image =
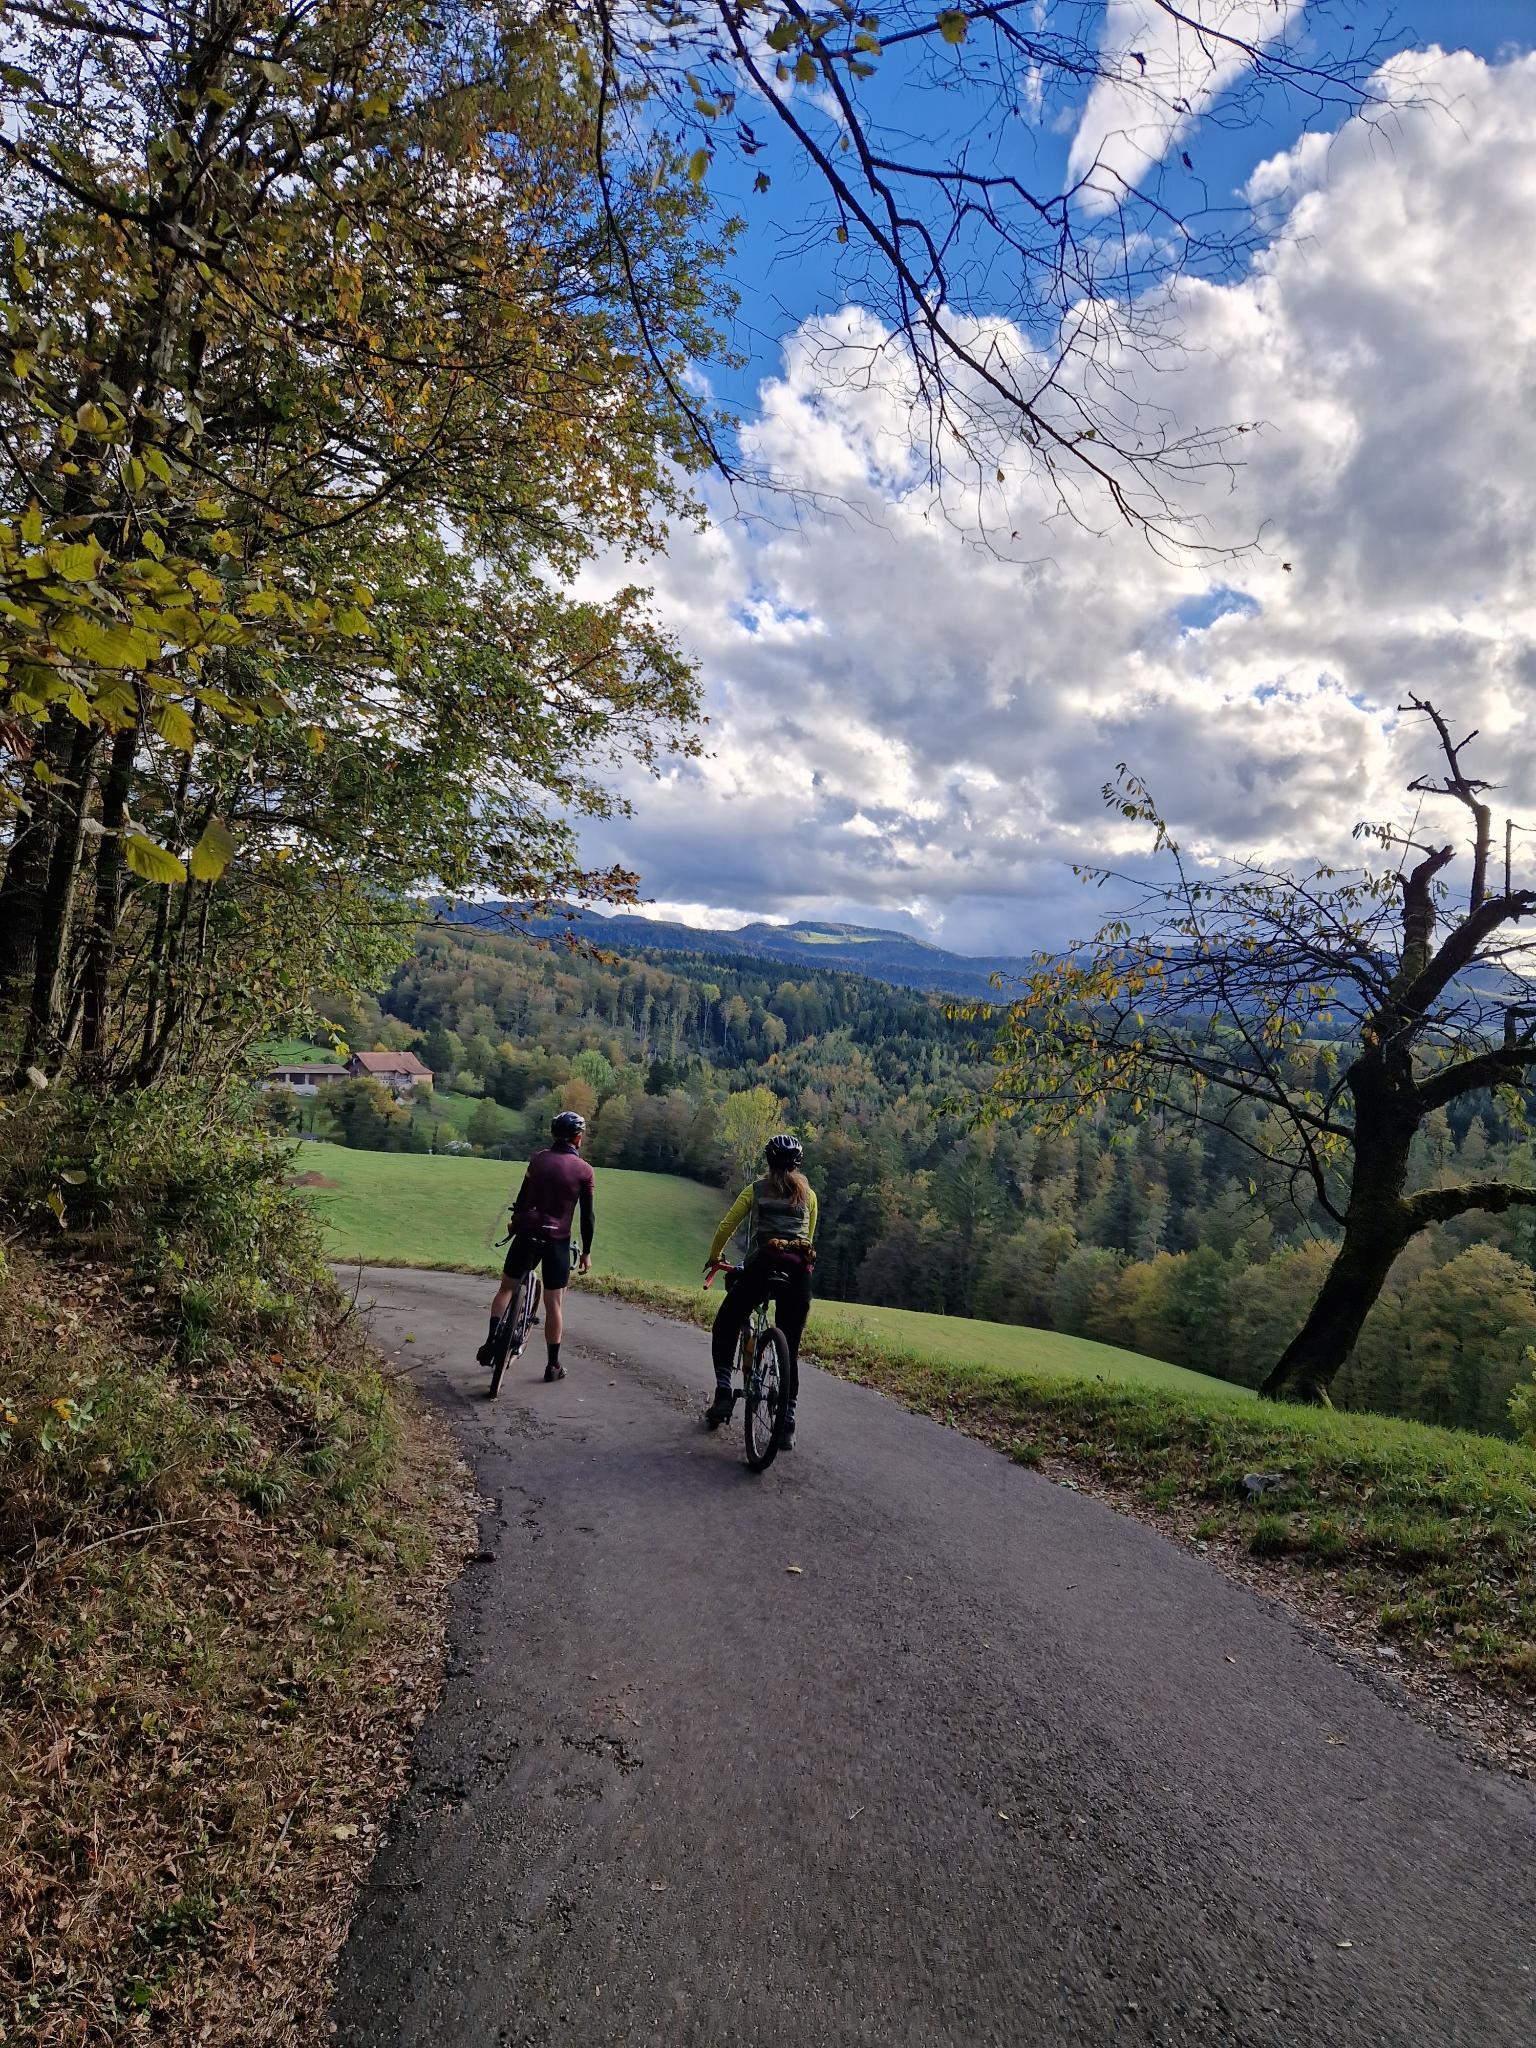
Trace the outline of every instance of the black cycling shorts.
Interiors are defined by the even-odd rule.
[[[563,1289],[569,1284],[573,1250],[571,1240],[550,1240],[534,1233],[514,1235],[509,1243],[502,1276],[510,1280],[520,1279],[542,1261],[542,1281],[546,1290]]]

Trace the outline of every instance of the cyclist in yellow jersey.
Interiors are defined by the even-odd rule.
[[[712,1329],[712,1353],[716,1388],[705,1418],[712,1429],[729,1419],[733,1408],[732,1371],[738,1340],[755,1309],[773,1297],[777,1322],[795,1359],[810,1310],[815,1231],[818,1219],[818,1200],[801,1169],[802,1143],[791,1134],[778,1134],[765,1147],[766,1172],[742,1191],[715,1232],[705,1269],[705,1282],[722,1267],[724,1247],[738,1230],[746,1231],[746,1260],[740,1270],[728,1279],[728,1290]],[[793,1448],[796,1411],[791,1403],[784,1418],[780,1449]]]

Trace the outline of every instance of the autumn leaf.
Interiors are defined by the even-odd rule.
[[[186,882],[187,868],[178,857],[141,832],[130,831],[124,839],[124,856],[130,869],[144,880],[161,885]]]
[[[154,716],[155,728],[168,745],[183,753],[192,753],[195,746],[195,731],[190,717],[182,706],[174,703],[160,705]]]
[[[209,818],[190,856],[190,866],[193,877],[199,881],[210,882],[219,880],[228,868],[236,850],[236,842],[228,827],[218,818]]]

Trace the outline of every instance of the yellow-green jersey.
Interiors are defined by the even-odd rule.
[[[819,1212],[816,1191],[808,1188],[804,1204],[775,1193],[767,1175],[743,1188],[719,1226],[710,1245],[709,1263],[718,1262],[731,1238],[746,1225],[746,1255],[749,1260],[770,1238],[809,1243],[814,1241]]]

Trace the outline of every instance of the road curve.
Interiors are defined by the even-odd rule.
[[[1528,1786],[1474,1767],[1271,1608],[1151,1531],[860,1388],[807,1372],[798,1451],[755,1480],[741,1466],[739,1429],[708,1437],[696,1421],[710,1378],[702,1333],[575,1292],[563,1384],[541,1384],[542,1346],[488,1405],[476,1367],[486,1281],[375,1268],[363,1276],[376,1336],[440,1399],[495,1506],[456,1598],[448,1689],[419,1739],[416,1779],[377,1863],[341,1963],[333,2026],[345,2048],[491,2048],[491,2044],[668,2044],[668,2048],[1030,2048],[1082,2043],[1228,2044],[1241,2048],[1529,2048],[1536,2039],[1536,1797]]]

